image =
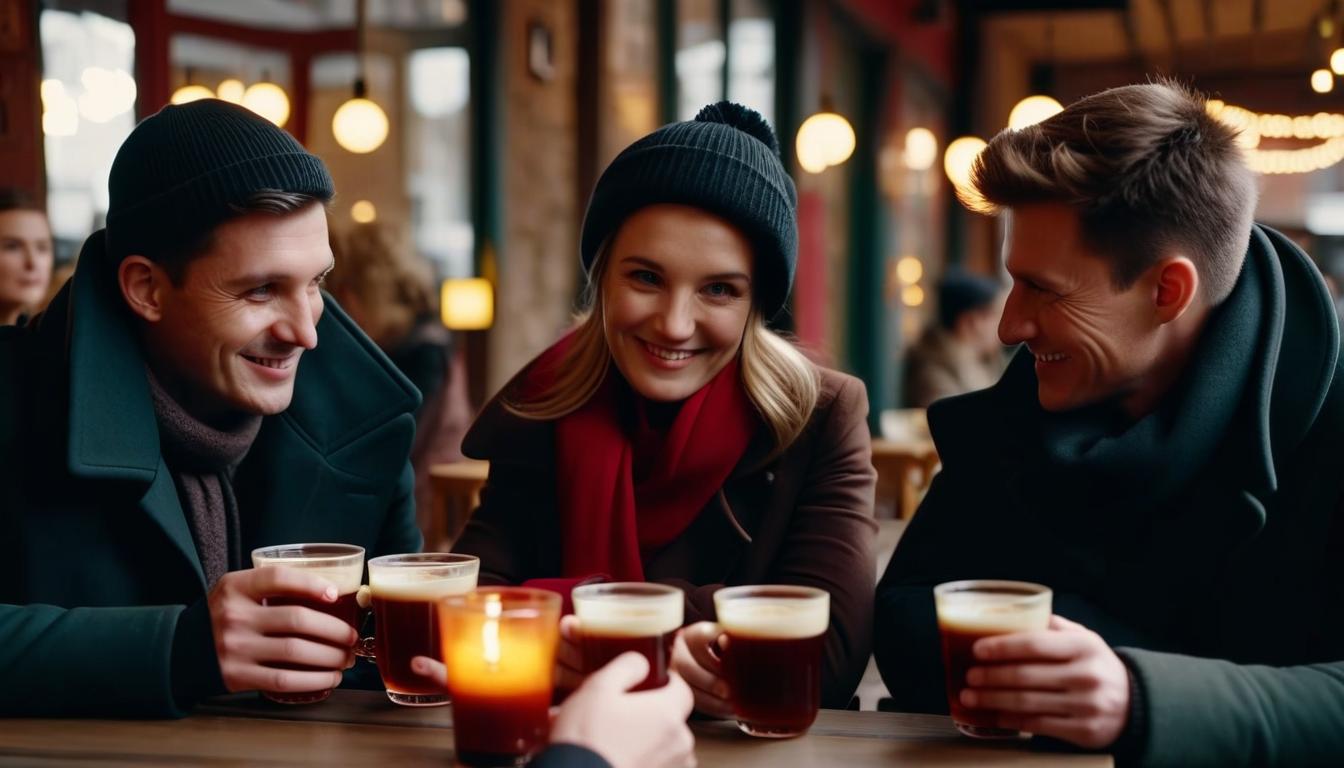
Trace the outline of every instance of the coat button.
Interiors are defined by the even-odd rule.
[[[771,471],[766,471],[764,474],[764,480],[766,484],[773,484],[775,480],[775,474]]]

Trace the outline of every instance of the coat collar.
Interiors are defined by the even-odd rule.
[[[989,390],[943,401],[930,409],[930,425],[945,465],[1010,465],[1026,495],[1048,495],[1071,484],[1078,488],[1062,491],[1073,508],[1085,497],[1092,505],[1121,504],[1120,496],[1151,493],[1167,499],[1173,480],[1182,485],[1210,459],[1226,463],[1222,478],[1237,477],[1236,486],[1222,489],[1249,502],[1254,514],[1247,527],[1257,529],[1264,523],[1264,505],[1278,488],[1280,471],[1313,425],[1332,384],[1339,351],[1339,330],[1332,303],[1323,282],[1309,258],[1296,245],[1272,229],[1256,225],[1250,233],[1246,263],[1232,296],[1213,314],[1183,382],[1153,414],[1128,427],[1105,423],[1101,407],[1057,415],[1044,413],[1036,399],[1036,382],[1029,358],[1020,354],[997,385]],[[1043,453],[1039,435],[1063,431],[1080,461],[1053,462],[1045,473],[1032,463]],[[1146,466],[1143,445],[1171,454],[1178,442],[1185,447],[1160,466]],[[1087,476],[1072,477],[1070,467],[1086,469]],[[1209,428],[1217,420],[1217,433],[1196,434]],[[1232,357],[1245,359],[1228,371]],[[1045,449],[1060,454],[1060,442]]]

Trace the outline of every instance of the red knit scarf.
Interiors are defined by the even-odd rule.
[[[649,422],[647,402],[633,392],[613,365],[598,390],[585,405],[556,422],[557,496],[561,526],[563,575],[572,578],[604,573],[619,581],[644,579],[643,558],[672,542],[685,531],[720,489],[743,455],[760,422],[739,380],[737,360],[733,360],[708,383],[684,401],[670,424],[660,427]],[[544,360],[568,342],[566,338],[542,356]]]

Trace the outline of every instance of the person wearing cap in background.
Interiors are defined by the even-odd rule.
[[[50,226],[44,211],[18,189],[0,189],[0,325],[12,325],[21,323],[26,314],[34,312],[46,294],[52,277],[53,259],[53,240]]]
[[[825,643],[821,706],[848,705],[868,661],[873,589],[875,523],[872,514],[874,484],[865,387],[854,377],[817,367],[766,324],[784,306],[794,275],[797,248],[796,191],[780,160],[773,130],[759,114],[731,102],[706,106],[694,120],[665,126],[627,146],[601,175],[589,203],[581,235],[581,255],[588,286],[587,311],[572,331],[526,366],[486,407],[464,439],[464,454],[492,462],[481,503],[454,549],[481,557],[481,583],[518,583],[542,578],[560,591],[592,578],[669,583],[685,590],[687,623],[714,619],[712,592],[725,585],[776,583],[815,586],[830,593],[831,621]],[[683,630],[674,650],[673,667],[691,684],[699,711],[713,716],[732,716],[710,647],[718,635],[713,624],[695,623]],[[568,640],[562,648],[562,682],[578,679],[574,646]]]
[[[369,555],[418,551],[409,457],[419,396],[411,384],[320,288],[332,264],[324,207],[335,192],[326,167],[285,132],[243,108],[214,99],[166,108],[139,124],[119,150],[111,169],[108,225],[86,241],[75,275],[47,310],[25,328],[0,328],[0,547],[0,715],[181,716],[204,696],[242,690],[309,691],[335,687],[352,663],[356,632],[342,621],[307,607],[263,605],[263,598],[285,595],[334,600],[330,582],[289,568],[242,569],[252,547],[291,542],[333,541],[361,545]],[[552,766],[688,764],[694,740],[683,723],[692,701],[684,685],[651,696],[624,693],[647,672],[634,657],[616,660],[557,717],[554,746],[539,764]],[[615,722],[621,732],[592,727]]]
[[[954,269],[947,272],[938,285],[938,323],[928,328],[909,352],[906,361],[905,403],[910,407],[926,408],[936,400],[989,387],[997,381],[1006,364],[997,330],[1003,292],[1001,285],[991,278]]]

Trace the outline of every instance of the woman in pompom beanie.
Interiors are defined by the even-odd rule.
[[[766,323],[783,308],[793,279],[797,250],[796,191],[780,160],[775,134],[759,113],[725,101],[704,108],[694,120],[664,126],[627,147],[603,173],[592,194],[582,230],[581,251],[588,286],[586,308],[574,329],[523,369],[483,411],[464,440],[464,454],[492,462],[482,501],[454,550],[481,557],[481,583],[540,583],[565,593],[577,583],[598,580],[662,582],[685,590],[686,627],[677,642],[672,665],[691,685],[701,713],[731,717],[714,652],[714,610],[712,592],[725,585],[790,584],[818,587],[831,594],[821,681],[822,707],[847,707],[869,657],[874,575],[873,471],[864,386],[852,377],[816,366]],[[560,667],[562,686],[572,685],[581,668],[567,623]]]

